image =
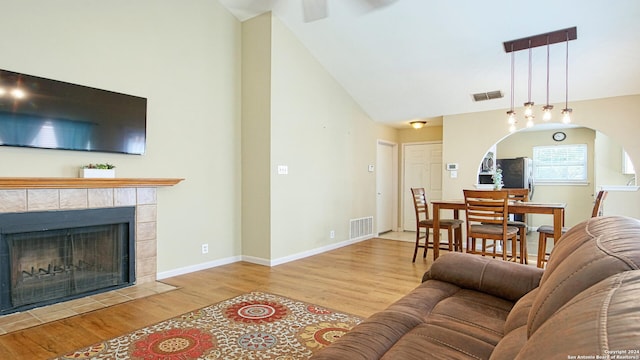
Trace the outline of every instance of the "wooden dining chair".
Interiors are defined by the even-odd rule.
[[[518,236],[517,240],[519,243],[519,256],[518,256],[520,263],[528,264],[527,241],[526,237],[528,232],[528,227],[525,214],[521,214],[521,220],[518,220],[518,218],[514,218],[514,220],[509,220],[507,223],[508,226],[514,226],[518,228]],[[515,201],[526,202],[529,200],[529,188],[507,188],[509,200]]]
[[[537,261],[537,268],[544,268],[550,254],[546,250],[548,240],[554,241],[554,227],[551,225],[543,225],[537,228],[539,235]],[[601,216],[604,201],[607,197],[608,191],[600,190],[596,196],[592,210],[591,217]],[[561,230],[563,235],[569,229],[563,226]]]
[[[512,255],[515,259],[516,253],[516,240],[519,228],[508,225],[508,203],[509,197],[507,190],[463,190],[465,201],[466,224],[467,234],[467,253],[479,254],[483,256],[490,255],[494,258],[499,255],[506,261],[508,256],[507,244],[510,239],[512,247]],[[481,250],[476,249],[476,241],[478,238],[482,240]],[[497,244],[501,244],[502,250],[498,254],[497,249]],[[493,249],[490,253],[486,250],[489,248]],[[488,245],[488,241],[494,242]]]
[[[423,257],[426,258],[427,250],[430,246],[429,241],[430,231],[433,227],[433,219],[430,218],[428,204],[424,188],[411,188],[416,218],[416,239],[413,257],[413,263],[415,261],[417,254],[419,248],[424,248]],[[453,251],[462,251],[462,225],[463,221],[458,219],[440,219],[439,224],[440,228],[448,230],[448,247],[439,249]],[[426,229],[423,237],[421,229]],[[424,238],[424,245],[420,242]],[[431,246],[437,246],[432,244]]]

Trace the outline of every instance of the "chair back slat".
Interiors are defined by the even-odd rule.
[[[495,258],[497,254],[497,241],[501,241],[503,246],[500,254],[505,261],[507,258],[507,251],[506,246],[508,238],[512,240],[512,255],[515,260],[516,256],[515,243],[517,231],[508,226],[508,210],[509,194],[507,190],[463,190],[465,201],[465,210],[467,222],[467,252],[478,253],[484,256],[488,254],[486,251],[488,239],[494,240],[493,245],[489,245],[493,250],[492,254]],[[476,247],[476,238],[482,239],[482,249],[478,250]]]
[[[595,200],[594,205],[592,212],[592,217],[602,216],[603,212],[603,205],[604,201],[607,197],[608,191],[602,190],[598,192],[598,193]]]
[[[413,262],[415,262],[417,254],[419,248],[424,248],[423,257],[426,259],[427,249],[431,247],[435,249],[446,249],[440,246],[445,246],[439,241],[435,243],[435,231],[434,234],[434,241],[429,242],[430,230],[434,228],[433,220],[429,216],[429,203],[426,196],[426,192],[424,188],[410,188],[412,196],[416,218],[416,239],[413,257]],[[447,219],[444,221],[440,220],[439,228],[444,230],[446,229],[448,233],[448,251],[462,251],[462,221],[456,218],[454,219]],[[420,239],[424,239],[424,245],[420,244]],[[434,260],[437,256],[436,250],[434,250]]]
[[[429,213],[428,204],[426,198],[426,193],[424,188],[411,188],[412,195],[416,217],[417,222],[424,219],[429,219]]]
[[[525,188],[508,188],[510,189],[505,189],[507,190],[509,199],[512,200],[525,202],[529,200],[529,189]]]
[[[504,219],[508,218],[508,192],[505,190],[498,191],[476,190],[464,190],[465,202],[468,222],[478,222],[502,224]]]

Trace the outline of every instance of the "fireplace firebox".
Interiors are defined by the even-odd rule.
[[[135,284],[135,207],[115,207],[97,209],[12,213],[0,214],[0,315],[27,310],[32,308],[129,286]]]

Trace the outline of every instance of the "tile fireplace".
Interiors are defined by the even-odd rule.
[[[124,178],[102,179],[67,178],[48,178],[26,177],[18,178],[0,177],[0,214],[9,214],[31,212],[47,212],[85,210],[126,207],[135,208],[134,245],[134,253],[128,256],[135,256],[135,285],[152,285],[156,282],[157,270],[157,189],[176,185],[184,179],[171,178]],[[55,265],[52,261],[51,270],[48,263],[41,266],[26,267],[22,276],[61,272],[71,265]],[[96,233],[117,232],[121,230],[94,229]],[[0,314],[0,318],[7,319],[20,314],[16,313],[8,315]],[[74,258],[73,265],[78,267],[78,263]],[[36,310],[30,310],[21,314],[31,313]],[[83,266],[88,266],[84,262],[91,263],[83,259]],[[129,290],[123,289],[111,293]],[[97,251],[104,252],[100,247]],[[4,333],[0,327],[0,334]]]
[[[135,207],[112,207],[108,208],[73,210],[42,211],[0,214],[0,315],[125,287],[135,283]]]

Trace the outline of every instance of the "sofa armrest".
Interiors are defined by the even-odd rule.
[[[460,287],[480,291],[512,301],[516,301],[521,297],[538,286],[544,270],[535,267],[466,253],[445,253],[437,259],[423,277],[423,281],[432,280],[438,280],[454,284]]]

